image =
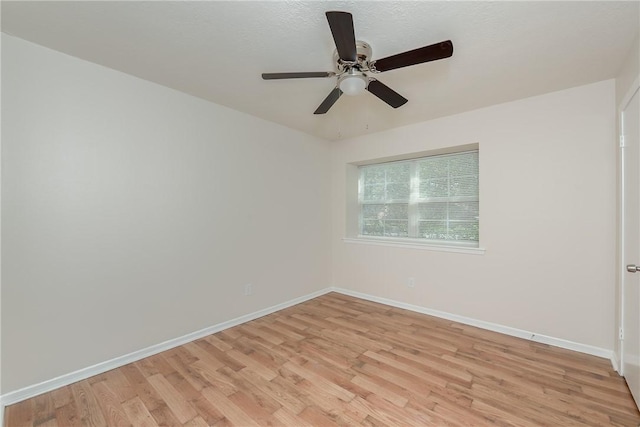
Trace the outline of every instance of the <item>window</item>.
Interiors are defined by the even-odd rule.
[[[359,166],[359,209],[360,217],[359,232],[361,236],[372,236],[393,238],[419,239],[429,243],[452,244],[477,247],[479,239],[478,155],[478,150],[425,157],[410,160]]]

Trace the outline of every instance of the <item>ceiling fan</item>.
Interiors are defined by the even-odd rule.
[[[368,91],[392,107],[397,108],[405,104],[408,100],[370,75],[395,69],[450,57],[453,53],[453,43],[449,40],[408,51],[377,60],[371,60],[372,50],[369,44],[355,39],[352,15],[348,12],[336,11],[327,11],[326,15],[336,47],[334,54],[335,66],[336,71],[326,72],[298,72],[262,73],[263,80],[306,78],[337,77],[337,84],[313,114],[325,114],[339,98],[342,94],[355,95]]]

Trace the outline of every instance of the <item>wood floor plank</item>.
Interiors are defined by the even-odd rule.
[[[608,360],[453,322],[340,294],[330,293],[243,324],[7,407],[5,411],[5,427],[158,426],[220,427],[269,425],[276,426],[380,426],[530,427],[537,426],[638,427],[640,415],[623,378],[619,377]]]
[[[267,380],[271,380],[277,376],[278,374],[274,371],[270,369],[266,366],[253,358],[248,356],[241,352],[236,350],[231,350],[227,352],[227,353],[236,360],[243,364],[247,368],[252,370]]]
[[[153,362],[153,358],[147,358],[140,360],[133,363],[135,365],[145,378],[151,376],[155,375],[160,374],[160,370],[158,368]]]
[[[175,369],[171,365],[166,362],[165,354],[156,354],[148,358],[156,369],[158,373],[166,377],[167,376],[175,372]]]
[[[520,417],[518,414],[514,414],[504,411],[501,406],[495,406],[478,399],[473,401],[472,407],[485,414],[489,417],[495,417],[502,420],[506,420],[509,426],[518,427],[540,427],[540,425],[532,422],[525,418]],[[546,425],[552,425],[551,423]]]
[[[51,394],[54,404],[55,408],[60,408],[70,404],[72,402],[73,398],[70,387],[66,386],[52,391]]]
[[[167,381],[171,384],[180,395],[188,402],[192,402],[198,400],[201,396],[200,392],[191,385],[181,374],[177,372],[173,372],[172,374],[166,376]]]
[[[308,406],[298,415],[307,423],[314,426],[321,427],[338,427],[339,425],[328,414],[314,406]]]
[[[5,410],[5,425],[8,427],[29,427],[33,426],[35,414],[34,407],[35,399],[30,399],[8,406]]]
[[[260,337],[272,344],[276,346],[282,344],[285,340],[277,334],[271,332],[267,329],[259,326],[254,323],[256,322],[250,322],[247,324],[243,325],[240,327],[243,332],[248,332],[256,336],[256,337]]]
[[[608,422],[608,415],[595,411],[581,405],[569,404],[560,399],[549,396],[543,389],[541,393],[532,393],[529,388],[524,387],[520,384],[509,381],[500,381],[500,389],[512,393],[522,399],[530,401],[533,406],[562,413],[582,423],[586,426],[590,425],[600,426],[603,422],[606,426]],[[483,378],[476,378],[475,383],[484,385],[490,387],[495,387],[495,381],[487,381]]]
[[[302,322],[296,320],[290,315],[282,315],[273,320],[275,324],[284,325],[291,328],[296,330],[299,332],[304,332],[309,326]]]
[[[221,340],[218,336],[214,335],[211,335],[204,338],[204,339],[219,350],[223,352],[227,351],[232,349],[233,347]]]
[[[420,379],[429,384],[433,384],[444,388],[448,382],[446,378],[439,377],[438,375],[433,374],[404,362],[397,358],[392,357],[383,353],[378,353],[370,351],[366,351],[364,355],[390,367],[406,372],[408,374]]]
[[[229,396],[229,400],[248,415],[256,422],[260,425],[274,425],[278,423],[270,411],[246,393],[242,391],[240,391]],[[279,404],[277,409],[280,409]]]
[[[250,415],[246,413],[234,403],[225,395],[215,388],[209,387],[202,390],[202,392],[204,397],[224,415],[232,423],[239,426],[259,426],[258,422],[252,419]]]
[[[71,385],[72,392],[81,422],[84,426],[99,427],[106,426],[107,424],[101,409],[91,388],[89,381],[84,380]]]
[[[230,395],[238,391],[232,380],[219,372],[213,367],[206,364],[207,363],[199,360],[191,365],[191,366],[199,376],[205,379],[208,384],[215,387],[226,395]]]
[[[316,360],[316,359],[304,357],[306,360],[302,366],[306,369],[347,391],[354,395],[367,395],[370,391],[351,381],[358,373],[350,368],[344,369],[337,369],[332,364],[321,359]]]
[[[266,325],[261,326],[263,330],[268,331],[273,334],[276,334],[285,339],[281,342],[285,342],[288,340],[300,341],[305,339],[305,336],[296,332],[295,328],[293,328],[286,324],[273,322]]]
[[[311,382],[305,379],[300,382],[295,386],[309,397],[304,399],[307,403],[307,407],[302,412],[306,411],[310,408],[318,408],[328,417],[336,423],[340,425],[348,425],[357,424],[366,416],[354,406],[340,399],[320,385]]]
[[[120,427],[132,426],[120,403],[120,399],[109,387],[106,380],[95,383],[91,385],[93,391],[109,426]]]
[[[39,427],[60,427],[57,420],[54,415],[53,417],[47,419],[42,422],[36,423],[34,423],[34,426]]]
[[[120,368],[128,379],[135,391],[137,397],[141,399],[149,412],[150,412],[161,406],[166,405],[162,398],[146,379],[134,363]]]
[[[182,358],[174,354],[168,357],[167,358],[167,362],[175,369],[176,373],[179,373],[195,390],[199,391],[203,388],[210,385],[193,367],[184,363]]]
[[[78,427],[82,426],[81,421],[78,416],[79,413],[76,406],[75,402],[71,401],[70,403],[66,405],[56,409],[55,416],[60,426],[71,427]],[[11,426],[14,424],[8,423],[7,426]]]
[[[136,396],[136,392],[124,374],[120,369],[115,369],[105,373],[105,380],[110,390],[112,390],[117,396],[120,403],[131,399]]]
[[[288,410],[287,408],[283,407],[277,411],[273,414],[274,418],[278,421],[278,424],[287,427],[314,427],[313,425],[305,421],[293,413]]]
[[[200,361],[213,369],[217,369],[225,365],[217,359],[197,342],[186,343],[183,347],[187,350]]]
[[[184,425],[176,417],[174,413],[171,410],[166,404],[163,404],[150,411],[151,415],[158,424],[158,425],[163,427],[166,426],[174,427],[178,427]]]
[[[184,424],[184,427],[209,427],[209,425],[203,418],[198,416],[192,420]]]
[[[478,399],[515,416],[518,416],[533,422],[543,416],[553,425],[578,425],[578,421],[542,405],[530,405],[525,404],[516,406],[505,403],[516,400],[522,400],[524,404],[526,401],[526,395],[511,392],[511,391],[496,387],[491,387],[481,384],[476,383],[472,385],[473,394],[478,396]]]
[[[276,346],[267,343],[263,340],[254,340],[247,337],[242,337],[234,341],[235,349],[244,353],[252,357],[272,370],[277,370],[280,365],[292,357],[294,357],[297,350],[297,341],[292,341],[286,342],[280,345]]]
[[[40,425],[48,423],[52,418],[55,418],[55,406],[53,398],[51,393],[47,393],[34,397],[34,425]]]
[[[148,381],[156,390],[166,404],[171,410],[175,416],[182,424],[198,416],[196,411],[162,374],[157,374],[147,378]]]
[[[324,349],[316,343],[310,341],[299,344],[295,348],[296,352],[312,358],[316,360],[322,360],[339,369],[346,370],[352,365],[354,359],[349,359],[341,354],[337,354],[333,352]]]
[[[122,406],[133,426],[146,427],[158,427],[157,423],[150,413],[145,405],[139,397],[136,397],[124,402]]]
[[[342,400],[347,402],[354,398],[354,394],[338,385],[333,383],[321,376],[306,368],[290,362],[286,362],[284,367],[315,384],[320,385],[329,393]]]
[[[221,366],[229,367],[237,371],[241,369],[245,366],[236,360],[227,353],[229,350],[233,350],[235,348],[230,348],[225,351],[220,350],[218,347],[210,343],[208,339],[198,340],[198,345],[204,350],[212,357],[218,361],[223,365]]]
[[[243,377],[252,388],[261,391],[264,395],[269,396],[281,406],[279,407],[285,407],[292,413],[296,414],[302,411],[306,405],[294,394],[274,381],[268,381],[251,370],[242,370],[237,373]]]
[[[394,405],[391,406],[379,405],[372,403],[358,395],[353,401],[353,406],[381,421],[388,425],[413,425],[420,421],[421,425],[427,425],[431,424],[429,418],[423,417],[419,420],[414,419],[404,411],[401,410],[397,411]]]
[[[209,425],[214,425],[218,423],[225,418],[223,414],[216,408],[205,398],[201,394],[200,398],[192,402],[192,404],[201,418]]]

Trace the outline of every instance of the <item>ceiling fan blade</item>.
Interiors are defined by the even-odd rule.
[[[262,73],[262,78],[265,80],[283,79],[306,78],[315,78],[330,77],[335,76],[335,72],[285,72],[281,73]]]
[[[371,80],[368,85],[367,90],[374,95],[392,107],[397,108],[405,104],[408,100],[384,84],[377,80]]]
[[[448,40],[442,42],[416,49],[408,51],[381,59],[374,61],[373,64],[377,71],[382,72],[395,69],[427,62],[451,57],[453,53],[453,46],[452,41]]]
[[[356,42],[352,16],[349,12],[331,11],[327,11],[326,15],[334,40],[337,49],[338,55],[343,61],[356,61],[357,57]]]
[[[342,91],[336,86],[329,94],[316,110],[313,114],[325,114],[333,105],[339,98],[342,94]]]

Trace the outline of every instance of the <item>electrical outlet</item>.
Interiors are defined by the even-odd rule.
[[[416,287],[415,286],[415,278],[411,277],[407,279],[407,287],[412,288]]]
[[[253,294],[253,285],[249,283],[250,284],[245,284],[244,291],[245,296],[248,296]]]

